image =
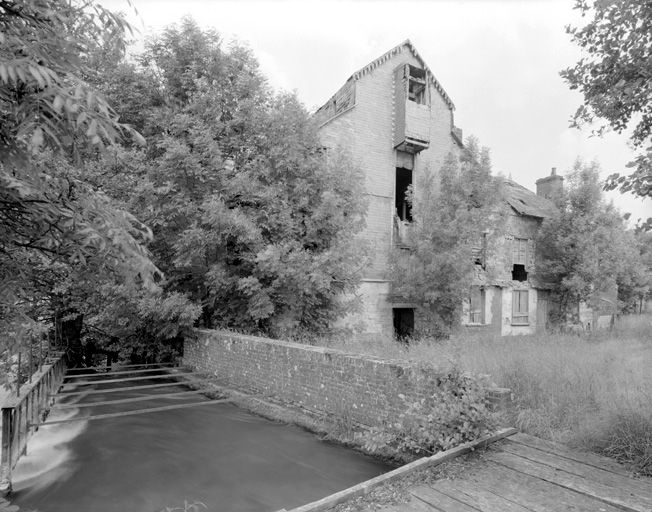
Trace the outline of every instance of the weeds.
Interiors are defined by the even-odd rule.
[[[629,465],[638,472],[652,476],[652,315],[621,318],[613,331],[597,332],[582,336],[557,334],[540,334],[529,336],[502,337],[461,332],[446,340],[416,339],[407,344],[399,344],[388,338],[331,341],[329,345],[335,348],[375,355],[383,358],[425,361],[445,371],[457,368],[475,374],[487,375],[495,385],[512,389],[516,400],[501,420],[530,434],[610,456]]]

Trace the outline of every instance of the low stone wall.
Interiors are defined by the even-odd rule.
[[[217,384],[263,397],[291,406],[297,406],[317,414],[343,417],[364,425],[373,426],[396,419],[406,409],[400,394],[412,401],[425,397],[436,383],[437,373],[433,367],[404,361],[388,360],[348,353],[337,350],[251,336],[246,336],[220,331],[200,330],[196,340],[187,340],[184,349],[183,365],[214,376]]]

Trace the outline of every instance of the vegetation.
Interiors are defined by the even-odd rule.
[[[585,164],[578,160],[573,169],[567,176],[567,184],[563,196],[557,203],[556,215],[544,220],[537,234],[536,244],[541,257],[537,263],[537,271],[547,282],[554,283],[553,293],[561,308],[562,321],[569,320],[581,300],[599,309],[600,292],[608,293],[618,287],[622,305],[645,300],[649,293],[652,280],[652,268],[644,264],[641,252],[642,248],[637,241],[634,233],[626,229],[624,220],[615,208],[604,200],[597,163]]]
[[[503,337],[462,330],[446,340],[427,338],[411,340],[409,344],[398,343],[390,338],[375,338],[372,342],[365,340],[349,340],[330,343],[333,347],[388,358],[408,359],[431,364],[443,371],[454,370],[485,376],[495,385],[512,389],[514,402],[501,421],[530,434],[613,457],[641,473],[652,475],[652,374],[648,371],[652,364],[652,346],[649,335],[652,324],[651,315],[634,315],[620,318],[613,331],[595,332],[585,337],[557,334]]]
[[[383,453],[390,449],[393,453],[426,456],[455,447],[462,443],[474,440],[491,432],[495,425],[492,415],[488,407],[487,388],[482,380],[467,374],[462,374],[457,368],[453,368],[440,377],[434,379],[430,387],[433,391],[426,397],[417,401],[410,401],[403,395],[398,395],[405,402],[405,409],[396,423],[372,429],[363,435],[365,448],[372,453]]]
[[[611,175],[607,183],[607,189],[619,188],[623,192],[629,192],[642,197],[652,197],[652,93],[650,49],[652,29],[652,6],[647,0],[626,0],[615,2],[576,0],[576,8],[585,16],[593,16],[583,27],[568,27],[567,31],[586,54],[575,66],[562,71],[561,75],[573,89],[577,89],[584,95],[584,102],[574,115],[575,126],[592,122],[598,117],[607,123],[599,128],[598,133],[602,133],[608,126],[619,133],[632,128],[629,138],[632,144],[639,152],[628,166],[635,169],[629,176]],[[648,219],[647,227],[652,229],[652,219]]]
[[[446,335],[460,321],[462,305],[475,274],[473,250],[480,242],[481,233],[497,225],[501,219],[497,208],[501,200],[499,180],[491,176],[491,166],[488,149],[479,147],[475,138],[469,138],[459,162],[451,153],[439,173],[426,172],[420,177],[417,187],[420,193],[408,196],[412,204],[413,221],[409,239],[410,250],[395,249],[393,256],[394,293],[404,298],[406,302],[412,302],[423,305],[424,311],[432,317],[429,323],[437,327],[436,335]]]
[[[342,154],[324,153],[309,115],[293,94],[273,95],[248,49],[236,43],[227,48],[216,33],[202,30],[189,18],[153,37],[135,59],[124,59],[125,39],[130,29],[123,19],[92,2],[29,1],[0,3],[1,48],[0,65],[0,328],[5,332],[0,351],[12,355],[46,333],[67,348],[73,364],[90,364],[93,353],[141,361],[172,357],[181,338],[192,335],[192,326],[237,326],[241,330],[275,334],[324,328],[341,309],[354,307],[341,299],[358,282],[359,250],[350,239],[361,226],[364,202],[359,200],[360,178]]]

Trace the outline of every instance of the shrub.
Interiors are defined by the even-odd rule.
[[[454,447],[465,442],[474,440],[492,430],[495,426],[489,407],[485,385],[481,379],[465,374],[453,369],[444,376],[436,379],[429,394],[417,401],[408,400],[404,395],[398,395],[405,403],[405,412],[401,414],[396,422],[379,428],[375,428],[364,435],[364,448],[375,453],[384,452],[388,449],[398,454],[428,455]]]

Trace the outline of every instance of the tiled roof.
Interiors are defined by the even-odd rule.
[[[505,191],[505,198],[508,203],[518,214],[540,218],[550,217],[555,213],[556,209],[555,205],[549,200],[537,195],[528,189],[509,179],[504,179]]]

